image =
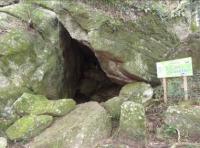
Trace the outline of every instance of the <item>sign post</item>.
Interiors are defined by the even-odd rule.
[[[183,83],[185,96],[185,100],[188,100],[188,91],[187,76],[192,76],[193,74],[192,62],[192,58],[190,57],[188,58],[179,59],[173,60],[160,62],[156,63],[157,69],[157,74],[158,78],[161,78],[163,82],[164,96],[164,101],[166,104],[167,100],[167,79],[165,78],[178,77],[183,77]]]
[[[167,82],[166,78],[162,78],[163,82],[163,86],[164,94],[164,102],[167,103]]]
[[[187,76],[183,76],[183,84],[184,88],[185,100],[188,100],[188,89]]]

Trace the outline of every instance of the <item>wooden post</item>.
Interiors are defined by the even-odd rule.
[[[167,82],[166,78],[163,78],[162,80],[164,92],[164,102],[167,103]]]
[[[187,76],[183,76],[183,84],[184,88],[185,100],[188,100],[188,89]]]

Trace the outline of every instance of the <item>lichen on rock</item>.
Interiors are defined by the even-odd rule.
[[[153,95],[153,89],[150,84],[149,84],[142,82],[134,82],[136,83],[131,83],[124,86],[120,91],[119,96],[125,97],[132,101],[144,104],[146,104],[152,99]]]
[[[128,98],[124,98],[124,97],[117,96],[117,97],[112,98],[105,102],[103,105],[108,112],[112,117],[114,119],[118,119],[120,118],[121,106],[123,103],[124,102],[128,100]]]
[[[62,7],[58,9],[59,2],[50,3],[46,2],[36,1],[32,3],[35,3],[42,6],[42,7],[50,9],[57,13],[59,19],[72,36],[72,37],[82,41],[87,41],[90,45],[98,59],[103,70],[106,72],[107,76],[119,83],[129,83],[139,79],[141,80],[145,80],[151,83],[158,83],[158,79],[156,78],[156,74],[154,65],[157,61],[166,59],[165,55],[171,51],[179,42],[179,41],[175,34],[168,31],[166,24],[159,19],[156,15],[148,14],[139,18],[139,19],[134,22],[130,21],[123,21],[118,18],[112,17],[101,11],[95,10],[85,4],[71,1],[62,2]],[[109,66],[112,64],[114,66]]]
[[[124,102],[121,107],[121,112],[119,130],[119,136],[126,138],[126,137],[140,143],[144,146],[146,142],[146,120],[144,108],[141,104],[136,103],[129,101],[125,102]]]
[[[139,103],[145,106],[146,106],[150,103],[153,96],[153,89],[150,85],[143,82],[136,82],[134,83],[130,83],[123,86],[120,91],[119,96],[117,96],[106,101],[103,105],[105,108],[110,114],[114,119],[118,119],[120,118],[121,106],[125,101],[132,101],[136,103]]]
[[[46,10],[38,9],[29,4],[23,4],[19,3],[19,4],[12,5],[5,7],[0,8],[0,76],[0,112],[4,113],[5,108],[12,106],[12,103],[25,92],[32,92],[45,95],[51,98],[57,98],[62,95],[63,87],[63,81],[64,77],[62,49],[59,48],[59,34],[58,30],[59,26],[56,22],[56,17],[55,13]],[[33,26],[29,26],[28,21],[32,18]],[[31,16],[28,15],[31,13]]]
[[[105,109],[95,102],[89,102],[87,103],[81,104],[74,110],[65,116],[58,119],[53,123],[51,127],[47,129],[42,133],[38,136],[35,137],[32,142],[31,142],[26,145],[27,147],[42,148],[46,147],[51,148],[56,148],[54,147],[63,148],[65,147],[70,148],[76,148],[74,147],[80,148],[78,147],[85,148],[94,147],[96,146],[98,142],[109,137],[111,133],[111,122],[110,118]]]
[[[194,106],[190,105],[191,106],[185,105],[178,105],[176,106],[169,106],[165,114],[165,118],[164,120],[165,124],[172,127],[176,129],[179,134],[181,139],[187,138],[196,142],[199,142],[199,138],[196,138],[200,136],[199,133],[200,129],[198,125],[200,124],[200,110],[198,106]]]
[[[66,114],[75,108],[76,103],[74,100],[70,99],[51,100],[48,100],[45,96],[39,95],[35,95],[27,93],[24,93],[21,97],[17,99],[13,105],[14,108],[18,114],[23,115],[29,114],[38,115],[46,114],[47,115],[58,116],[62,116]]]

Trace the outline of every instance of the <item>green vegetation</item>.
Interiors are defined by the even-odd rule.
[[[145,1],[137,0],[123,0],[125,1],[118,0],[103,0],[99,1],[95,0],[81,0],[85,3],[87,3],[91,5],[100,6],[101,8],[105,7],[107,9],[114,9],[118,11],[124,12],[125,14],[129,12],[130,11],[134,10],[134,12],[140,12],[149,13],[149,12],[155,15],[160,17],[160,19],[164,21],[173,18],[187,17],[188,13],[188,12],[186,11],[191,9],[193,12],[190,13],[193,13],[199,4],[199,1],[197,0],[189,0],[173,1],[169,1],[167,2],[163,0],[164,1],[154,0],[143,0]],[[173,9],[169,8],[169,7],[168,3],[171,3],[172,4],[173,3],[177,6]]]
[[[164,130],[164,134],[170,136],[172,136],[177,135],[177,131],[175,127],[167,125],[165,125]]]

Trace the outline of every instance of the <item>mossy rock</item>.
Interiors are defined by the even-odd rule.
[[[200,136],[200,129],[198,125],[200,124],[200,110],[199,106],[187,105],[178,105],[176,106],[169,106],[166,112],[165,113],[165,117],[164,121],[167,126],[172,127],[178,132],[179,132],[181,140],[182,139],[186,139],[191,140],[197,142],[199,142],[199,138],[196,138]]]
[[[15,113],[11,113],[11,114],[5,116],[7,117],[4,117],[0,118],[0,130],[3,131],[4,131],[12,124],[18,119],[21,117]],[[1,131],[0,134],[1,136]]]
[[[39,95],[35,95],[27,93],[24,93],[21,97],[16,100],[13,106],[14,106],[14,108],[18,114],[23,115],[29,114],[40,115],[45,114],[55,116],[62,116],[66,114],[75,108],[76,104],[75,100],[69,99],[52,100],[48,100],[45,96]]]
[[[18,120],[6,130],[6,133],[9,139],[12,140],[16,141],[23,140],[27,140],[39,134],[40,133],[52,123],[53,119],[51,116],[47,115],[42,115],[38,116],[34,115],[28,115],[30,116],[25,116],[21,118]]]
[[[127,22],[125,23],[118,20],[112,20],[106,21],[101,25],[99,29],[89,32],[89,39],[92,46],[95,50],[97,56],[104,70],[108,75],[112,76],[118,80],[124,82],[128,83],[134,81],[134,76],[136,80],[137,79],[144,80],[151,83],[158,83],[156,76],[155,64],[157,61],[164,60],[166,57],[160,55],[166,55],[178,42],[177,38],[166,31],[165,25],[158,21],[160,20],[154,16],[148,15],[136,21],[135,23],[131,22]],[[113,63],[114,68],[110,67],[109,63]],[[160,41],[156,43],[155,40],[159,40]]]
[[[199,60],[200,50],[200,33],[192,33],[194,34],[190,34],[185,40],[178,48],[178,49],[174,54],[169,57],[169,59],[176,59],[180,58],[191,57],[192,59],[193,72],[193,76],[188,77],[188,94],[190,99],[198,99],[200,96],[199,97],[200,87],[199,83],[200,79],[200,64]],[[181,78],[173,78],[168,80],[168,95],[171,99],[172,97],[172,101],[177,99],[181,100],[184,98],[183,81]]]
[[[131,101],[142,104],[142,105],[147,106],[150,102],[152,98],[153,94],[153,88],[148,84],[141,82],[137,82],[133,83],[127,84],[126,85],[122,87],[120,91],[119,96],[117,96],[106,101],[103,105],[105,108],[110,114],[114,119],[118,119],[120,118],[121,106],[125,101]]]
[[[117,119],[119,119],[120,118],[121,106],[123,103],[124,102],[128,100],[129,99],[122,97],[118,96],[113,98],[112,98],[107,101],[104,103],[103,104],[104,107],[112,117],[112,118]]]
[[[129,83],[135,80],[145,80],[151,83],[157,83],[159,82],[156,75],[156,70],[155,63],[158,61],[165,60],[167,54],[179,44],[179,41],[175,34],[172,33],[167,30],[167,25],[160,18],[155,15],[150,14],[140,17],[135,21],[124,21],[118,18],[114,18],[101,11],[95,10],[89,6],[85,4],[77,2],[72,1],[62,2],[62,7],[58,10],[59,2],[50,3],[43,1],[35,1],[34,3],[40,4],[43,7],[50,9],[58,14],[59,20],[61,21],[72,37],[78,40],[83,40],[89,42],[92,49],[94,49],[95,54],[97,57],[103,70],[105,71],[107,75],[118,83]]]
[[[19,97],[25,92],[32,92],[44,95],[50,98],[58,98],[62,95],[63,87],[64,72],[63,65],[63,52],[58,43],[59,39],[59,24],[55,23],[57,19],[55,13],[50,11],[41,9],[37,9],[31,5],[19,3],[19,4],[9,6],[0,8],[0,76],[0,80],[1,84],[0,89],[0,112],[3,113],[5,112],[5,108],[9,108],[13,104],[15,100]],[[31,11],[32,21],[34,25],[31,28],[28,22],[31,19],[27,16]]]
[[[129,99],[127,100],[133,101],[139,103],[146,104],[152,99],[153,93],[153,89],[150,84],[149,84],[142,82],[134,82],[136,83],[131,83],[125,85],[125,87],[124,85],[120,91],[119,96],[121,96],[127,98]]]
[[[144,146],[146,142],[146,120],[144,107],[140,104],[134,102],[128,101],[126,102],[124,102],[121,107],[121,112],[119,130],[119,136],[122,137],[127,138],[139,143]]]
[[[18,0],[1,0],[0,3],[0,7],[6,6],[17,3],[18,2],[20,1]]]
[[[111,132],[111,122],[110,118],[105,109],[95,102],[89,102],[77,106],[77,108],[65,116],[58,119],[51,126],[38,136],[35,137],[31,142],[26,145],[27,147],[42,148],[46,147],[51,148],[73,148],[77,147],[86,148],[95,147],[96,144],[104,139],[106,139],[110,136]]]

